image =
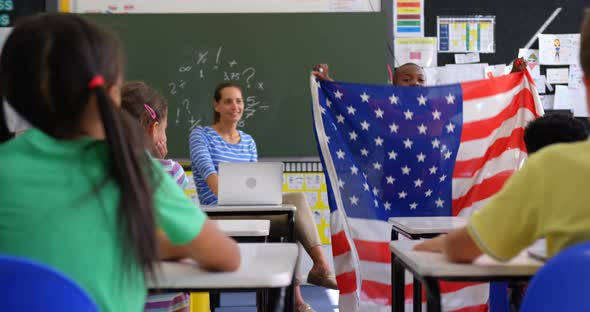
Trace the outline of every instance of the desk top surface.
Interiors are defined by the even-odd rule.
[[[460,277],[482,277],[505,276],[532,276],[544,263],[528,256],[526,250],[520,253],[518,256],[507,262],[498,262],[486,255],[481,256],[471,264],[450,263],[443,254],[410,250],[421,241],[414,241],[404,240],[390,242],[390,249],[394,255],[407,264],[411,270],[422,276],[455,278]]]
[[[213,220],[218,226],[222,232],[229,236],[236,237],[253,237],[268,236],[270,227],[270,220],[263,220],[259,219],[255,220],[231,220],[224,219],[220,220]]]
[[[291,284],[294,272],[297,264],[298,252],[298,246],[294,243],[245,243],[239,245],[241,256],[240,268],[234,272],[211,272],[200,268],[196,262],[188,259],[177,262],[161,261],[161,269],[158,274],[157,284],[152,280],[147,280],[148,288],[155,288],[193,290],[220,289],[249,289],[264,288],[285,287]]]
[[[280,205],[260,205],[228,206],[206,205],[200,205],[201,209],[205,212],[251,212],[279,211],[283,211],[287,212],[296,210],[295,206],[290,204],[284,204]]]
[[[467,219],[462,217],[393,217],[388,219],[389,223],[398,230],[410,234],[428,234],[447,233],[452,230],[463,227],[467,224]]]

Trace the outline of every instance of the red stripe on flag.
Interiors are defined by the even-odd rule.
[[[492,196],[498,192],[503,186],[506,180],[513,174],[514,170],[508,170],[499,173],[493,176],[482,181],[482,183],[472,186],[470,190],[463,196],[452,201],[453,216],[456,216],[463,208],[471,206],[475,202],[485,199]]]
[[[343,230],[339,232],[334,234],[333,233],[331,237],[332,243],[332,247],[333,257],[338,256],[351,251],[351,249],[345,234]]]
[[[397,7],[403,8],[404,7],[420,7],[420,3],[418,2],[410,2],[406,3],[402,2],[401,3],[397,3]]]
[[[473,81],[461,83],[461,87],[463,91],[463,101],[467,101],[479,98],[491,96],[509,91],[522,83],[523,79],[525,78],[523,73],[516,73],[512,74],[490,79],[484,80]]]
[[[354,239],[354,243],[361,261],[368,261],[382,263],[391,263],[391,254],[389,248],[389,242],[377,241],[355,240]]]
[[[536,115],[536,109],[533,96],[529,89],[524,89],[515,95],[510,104],[506,107],[498,114],[491,118],[468,123],[464,123],[461,138],[461,142],[479,139],[487,137],[500,127],[504,121],[516,115],[520,109],[524,107]]]
[[[340,294],[340,295],[345,294],[347,294],[355,292],[357,288],[356,277],[356,272],[354,271],[350,271],[352,272],[347,272],[339,274],[336,277],[337,282]]]
[[[439,286],[441,294],[453,292],[461,290],[466,287],[475,286],[483,284],[478,282],[439,282]],[[405,285],[405,300],[413,300],[413,283]],[[422,301],[425,302],[426,298],[425,288],[422,286]]]
[[[510,136],[497,139],[489,146],[484,155],[480,157],[462,161],[456,161],[453,173],[453,178],[470,178],[480,169],[484,166],[487,161],[496,158],[509,149],[519,149],[526,153],[526,146],[524,142],[524,128],[516,128],[511,132]]]
[[[362,280],[361,287],[361,299],[365,301],[370,301],[378,303],[382,305],[392,305],[391,294],[391,285],[379,283],[374,281],[366,280]]]
[[[421,16],[420,15],[408,14],[398,14],[397,17],[400,20],[420,20],[421,18]]]
[[[486,304],[483,304],[479,305],[471,306],[463,308],[456,310],[451,311],[453,312],[487,312],[488,310],[488,305]]]

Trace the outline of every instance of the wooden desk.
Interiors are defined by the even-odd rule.
[[[298,246],[294,243],[249,243],[247,244],[239,244],[241,255],[241,261],[240,268],[234,272],[212,272],[201,269],[196,262],[189,260],[174,262],[162,261],[156,279],[148,279],[147,284],[150,289],[169,291],[184,291],[188,292],[197,291],[248,291],[269,290],[275,293],[279,294],[286,288],[284,311],[293,311],[293,279],[298,260]],[[266,311],[271,311],[272,303],[266,301]],[[276,294],[272,299],[279,299]]]
[[[282,205],[270,206],[222,206],[210,205],[212,206],[204,205],[199,207],[210,216],[231,216],[276,215],[286,215],[288,222],[288,231],[286,239],[289,242],[295,242],[294,229],[294,215],[296,208],[294,205],[284,204]]]
[[[503,281],[528,281],[544,263],[529,257],[525,251],[511,261],[504,263],[497,262],[485,255],[479,258],[472,264],[460,264],[448,262],[443,254],[415,251],[410,249],[419,242],[403,241],[392,241],[389,248],[394,256],[392,267],[393,282],[392,287],[392,311],[404,311],[404,290],[405,282],[404,269],[408,270],[425,285],[427,300],[427,312],[440,312],[441,308],[439,281],[476,281],[480,282]]]

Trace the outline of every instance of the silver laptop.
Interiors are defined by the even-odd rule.
[[[282,162],[247,162],[233,163],[223,162],[219,164],[218,172],[219,176],[218,187],[218,206],[278,205],[282,205],[282,180],[283,166]]]

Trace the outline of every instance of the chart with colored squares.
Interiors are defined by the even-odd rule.
[[[424,36],[424,0],[398,0],[394,2],[394,10],[393,14],[394,22],[394,38],[405,37],[415,38]]]
[[[491,16],[441,17],[437,17],[437,27],[439,42],[439,52],[444,53],[465,53],[469,52],[484,53],[495,53],[494,29],[495,25],[495,17]]]

